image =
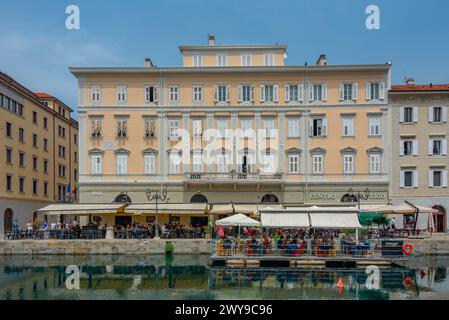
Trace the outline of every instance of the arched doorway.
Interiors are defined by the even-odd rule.
[[[344,203],[350,203],[357,202],[357,197],[354,195],[350,194],[346,194],[344,195],[343,195],[340,201]]]
[[[435,232],[440,233],[445,233],[446,231],[446,209],[443,207],[439,205],[435,206],[432,208],[438,210],[438,212],[434,213],[433,214],[434,224]]]
[[[261,200],[261,203],[279,203],[278,197],[273,194],[267,194],[263,196]]]
[[[201,194],[197,194],[195,195],[191,198],[190,203],[207,203],[208,201],[208,199],[203,195]]]
[[[13,211],[9,208],[5,210],[4,215],[4,233],[11,232],[13,231]]]
[[[114,201],[116,203],[128,203],[128,204],[132,203],[131,198],[127,195],[125,194],[121,194],[117,196]]]

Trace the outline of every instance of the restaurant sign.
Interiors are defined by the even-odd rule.
[[[344,195],[347,195],[347,192],[309,192],[308,196],[310,200],[327,200],[340,201]],[[388,192],[384,192],[380,191],[382,192],[369,192],[367,201],[368,200],[387,201],[388,199]]]

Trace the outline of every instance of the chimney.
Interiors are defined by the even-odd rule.
[[[317,66],[326,66],[327,64],[327,56],[325,54],[321,54],[316,63]]]
[[[153,63],[152,62],[151,58],[145,58],[144,65],[144,67],[154,67]]]
[[[215,36],[213,35],[208,35],[208,45],[211,46],[215,45]]]

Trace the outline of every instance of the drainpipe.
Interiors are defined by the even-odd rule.
[[[305,104],[305,121],[304,128],[305,132],[304,147],[305,166],[304,168],[305,176],[304,174],[305,179],[304,198],[305,203],[307,203],[308,193],[308,176],[309,148],[309,125],[308,112],[309,90],[308,69],[308,65],[306,62],[305,66],[304,89],[303,97]]]
[[[416,211],[415,217],[414,230],[416,233],[417,222],[419,215],[419,208],[414,205],[408,201],[406,200],[405,199],[405,203],[409,205],[415,209]]]

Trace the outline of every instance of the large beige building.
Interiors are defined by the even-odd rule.
[[[392,135],[392,151],[391,189],[392,199],[398,202],[408,200],[415,204],[432,207],[438,210],[434,215],[434,224],[437,232],[446,232],[448,228],[447,211],[449,207],[448,175],[449,163],[447,148],[449,133],[448,113],[449,101],[449,85],[418,85],[410,84],[394,86],[390,92],[390,104]]]
[[[76,193],[67,192],[67,187],[69,183],[72,191],[76,186],[78,177],[78,124],[69,114],[73,111],[59,100],[47,94],[40,93],[36,94],[30,91],[6,74],[0,72],[0,203],[0,211],[3,220],[0,229],[0,235],[7,231],[11,231],[13,220],[16,219],[22,229],[27,221],[33,219],[33,212],[49,203],[58,202],[70,202],[76,200]]]
[[[354,199],[354,194],[369,188],[366,203],[385,203],[389,198],[389,165],[388,94],[391,64],[363,65],[329,65],[325,56],[321,56],[315,65],[297,66],[285,66],[287,45],[218,45],[212,36],[207,45],[180,46],[183,67],[157,67],[147,58],[143,67],[129,68],[70,68],[79,81],[80,161],[80,203],[109,203],[125,199],[134,203],[148,202],[145,191],[166,188],[172,203],[184,203],[206,201],[213,203],[241,203],[278,202],[286,204],[319,203],[334,204]],[[133,217],[139,221],[144,217]]]

